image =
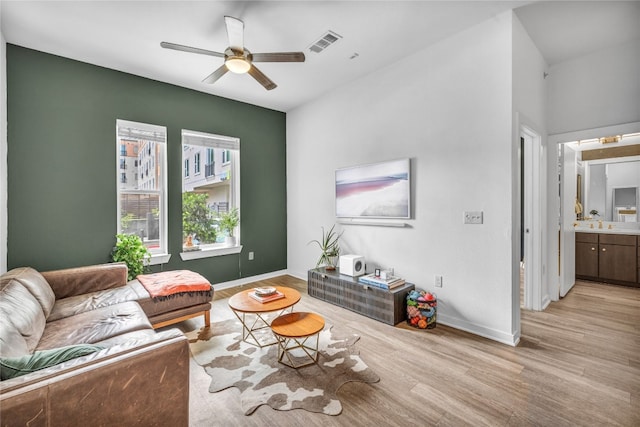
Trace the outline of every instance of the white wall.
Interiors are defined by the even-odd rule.
[[[343,87],[287,114],[288,269],[291,274],[305,277],[308,269],[314,267],[319,254],[309,241],[320,237],[320,226],[329,227],[336,221],[334,213],[334,171],[341,167],[407,157],[412,157],[415,215],[405,228],[341,225],[343,252],[365,255],[369,271],[376,265],[395,268],[396,273],[421,288],[433,290],[434,274],[444,275],[443,287],[438,289],[440,322],[511,344],[515,341],[512,313],[513,207],[513,175],[511,73],[511,33],[512,13],[507,12]],[[463,225],[464,210],[484,211],[484,225]]]
[[[640,121],[640,39],[552,66],[549,71],[548,104],[548,126],[549,134],[556,134]]]
[[[6,64],[6,43],[3,35],[0,31],[0,273],[7,271],[7,236],[8,228],[7,217],[8,215],[7,204],[7,125]]]

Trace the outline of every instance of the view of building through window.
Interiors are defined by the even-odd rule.
[[[183,234],[185,249],[194,248],[205,249],[223,245],[229,246],[230,237],[236,238],[232,246],[239,244],[237,226],[233,230],[225,229],[223,220],[225,216],[239,208],[239,188],[237,176],[239,169],[239,140],[235,138],[192,131],[182,130],[182,162],[184,171],[182,188]]]
[[[118,160],[117,165],[118,187],[118,233],[135,234],[139,235],[152,254],[166,253],[166,181],[165,177],[166,163],[166,128],[160,126],[117,120],[117,150]]]

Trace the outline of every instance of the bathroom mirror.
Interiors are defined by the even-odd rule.
[[[583,162],[585,176],[584,183],[584,216],[591,216],[595,219],[601,219],[605,221],[622,222],[639,222],[638,213],[640,196],[639,192],[640,184],[640,160],[624,160],[624,158],[617,158]],[[598,211],[598,215],[590,215],[593,210]]]

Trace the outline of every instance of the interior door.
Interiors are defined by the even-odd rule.
[[[575,208],[575,201],[577,194],[577,179],[576,152],[566,144],[562,144],[561,201],[561,209],[560,264],[560,296],[564,297],[575,283],[575,230],[574,223],[576,219]]]

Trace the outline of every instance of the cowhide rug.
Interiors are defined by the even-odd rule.
[[[212,323],[211,328],[187,333],[189,339],[191,352],[196,362],[203,367],[208,375],[212,378],[209,390],[212,393],[236,386],[240,391],[241,403],[245,415],[250,415],[261,405],[266,404],[277,410],[304,409],[308,411],[334,415],[341,414],[342,406],[335,392],[345,383],[351,381],[376,382],[380,379],[363,361],[353,346],[359,338],[357,335],[340,333],[328,324],[320,333],[319,344],[320,353],[318,363],[297,369],[286,366],[278,362],[278,345],[272,345],[262,349],[241,340],[242,327],[237,319]],[[265,328],[265,333],[272,337],[270,330]]]

